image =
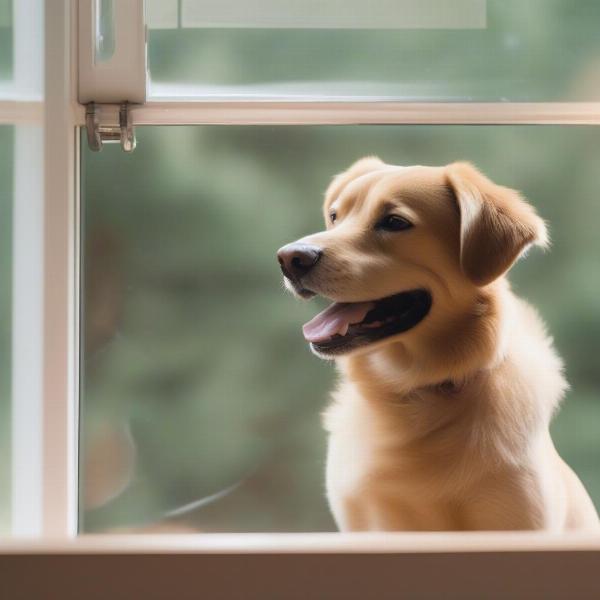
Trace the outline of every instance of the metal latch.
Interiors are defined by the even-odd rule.
[[[130,153],[135,149],[136,145],[135,131],[132,123],[129,105],[127,102],[121,104],[119,110],[119,120],[118,124],[102,124],[100,117],[100,105],[94,102],[91,102],[86,105],[86,125],[88,144],[90,149],[97,152],[102,150],[104,143],[115,143],[120,142],[123,151]]]

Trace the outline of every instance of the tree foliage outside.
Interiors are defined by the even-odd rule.
[[[12,336],[11,318],[12,312],[12,183],[14,127],[7,125],[0,125],[0,534],[10,531],[11,505],[11,388],[11,376],[12,364],[11,358]]]

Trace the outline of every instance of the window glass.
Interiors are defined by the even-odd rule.
[[[600,99],[600,37],[596,31],[600,18],[600,4],[595,0],[526,0],[402,0],[390,1],[324,0],[317,2],[261,0],[227,3],[204,0],[149,0],[148,9],[151,94],[155,96],[310,99],[314,98],[471,101],[571,101]]]
[[[3,81],[8,80],[12,78],[13,64],[13,50],[12,17],[12,4],[11,0],[0,0],[0,90]]]
[[[11,447],[10,424],[11,417],[10,404],[11,364],[11,279],[12,185],[13,127],[0,124],[0,535],[10,530],[10,481]],[[12,31],[11,2],[7,0],[0,0],[0,95],[4,82],[12,78]]]
[[[443,164],[460,159],[472,160],[493,179],[522,191],[550,223],[553,240],[551,253],[534,252],[515,268],[512,279],[517,291],[540,309],[565,360],[572,388],[552,428],[557,446],[600,506],[599,446],[600,422],[598,355],[600,351],[599,274],[600,238],[597,234],[600,207],[597,197],[600,150],[597,128],[554,126],[410,126],[206,127],[138,128],[138,148],[127,156],[116,146],[107,146],[101,154],[90,153],[83,142],[82,194],[84,209],[82,360],[81,523],[82,531],[313,531],[334,529],[324,498],[325,439],[319,416],[335,378],[333,366],[311,355],[302,337],[300,325],[316,314],[320,301],[298,302],[283,290],[275,253],[279,246],[322,228],[320,200],[331,177],[362,155],[375,154],[392,164]]]
[[[11,496],[11,349],[12,299],[12,247],[13,147],[14,127],[0,124],[0,535],[10,532]]]

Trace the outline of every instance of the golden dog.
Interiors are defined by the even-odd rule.
[[[495,184],[468,163],[456,163],[441,167],[398,167],[369,156],[335,178],[326,193],[324,211],[327,229],[280,248],[278,255],[288,289],[305,299],[318,294],[335,302],[304,326],[304,335],[315,355],[336,360],[341,379],[324,419],[329,435],[327,494],[334,517],[341,530],[461,530],[540,529],[556,531],[598,527],[597,512],[579,479],[558,455],[549,434],[549,422],[567,386],[561,364],[536,310],[512,293],[505,274],[530,245],[547,246],[546,227],[532,207],[513,190]]]

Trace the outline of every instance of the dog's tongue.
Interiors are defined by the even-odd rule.
[[[303,326],[303,333],[306,340],[313,343],[325,341],[337,334],[342,335],[346,334],[350,325],[362,322],[367,314],[376,305],[372,302],[359,302],[357,303],[334,303],[318,314],[310,321]]]

